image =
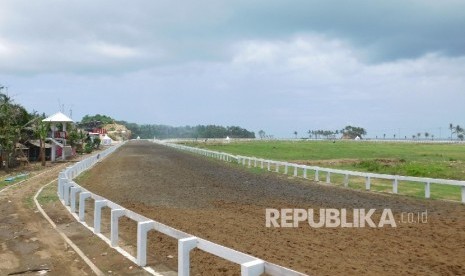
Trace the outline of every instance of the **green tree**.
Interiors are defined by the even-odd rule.
[[[7,157],[6,164],[8,169],[11,158],[13,158],[15,154],[16,143],[19,142],[25,126],[31,120],[31,115],[21,105],[15,104],[12,98],[5,94],[1,93],[2,88],[0,85],[0,149]]]
[[[350,126],[351,125],[347,126],[343,129],[343,134],[348,137],[352,139],[355,139],[357,136],[361,138],[364,136],[362,135],[366,135],[366,131],[364,128],[360,127]]]
[[[39,139],[40,143],[40,156],[41,164],[42,166],[46,166],[46,162],[45,143],[50,125],[47,123],[42,121],[43,119],[42,117],[38,117],[36,121],[36,126],[35,131],[36,135]]]

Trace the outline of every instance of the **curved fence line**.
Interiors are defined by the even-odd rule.
[[[186,233],[138,214],[121,206],[82,187],[72,180],[84,171],[89,169],[101,160],[109,155],[123,144],[120,144],[95,155],[78,162],[72,166],[59,173],[58,190],[59,198],[76,219],[132,261],[153,274],[160,275],[149,268],[145,267],[147,263],[147,234],[150,230],[154,230],[174,238],[178,241],[178,275],[187,276],[190,272],[190,252],[194,247],[234,263],[241,266],[241,275],[256,276],[265,273],[269,275],[279,275],[300,276],[307,275],[260,259],[255,257]],[[137,256],[133,256],[118,246],[119,236],[119,220],[122,216],[126,216],[137,223]],[[101,234],[101,215],[103,206],[111,208],[110,233],[110,240]],[[91,198],[94,200],[94,218],[93,227],[87,225],[85,221],[85,205],[86,200]],[[221,158],[226,161],[231,161],[236,160],[233,155],[222,154]],[[218,154],[211,157],[219,158]],[[78,203],[78,211],[76,206]]]
[[[271,171],[272,167],[276,172],[280,172],[280,168],[284,168],[284,174],[288,174],[293,170],[293,176],[298,177],[300,171],[302,177],[306,179],[309,171],[312,171],[314,175],[314,181],[320,181],[320,173],[323,172],[326,176],[326,183],[331,183],[331,175],[334,174],[342,175],[344,178],[344,186],[348,188],[350,177],[360,177],[365,178],[365,189],[370,191],[372,179],[388,180],[392,181],[392,193],[398,194],[399,181],[407,181],[411,182],[424,183],[425,198],[431,198],[431,184],[449,185],[461,187],[461,197],[462,203],[465,203],[465,181],[419,177],[404,176],[373,173],[360,172],[336,169],[317,167],[319,166],[310,166],[280,161],[237,155],[232,155],[227,153],[208,150],[157,140],[153,140],[153,142],[181,150],[183,150],[230,162],[235,161],[239,164],[250,167],[258,167]]]

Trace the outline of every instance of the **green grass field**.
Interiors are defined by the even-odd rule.
[[[411,176],[461,180],[465,180],[465,144],[426,144],[404,143],[386,143],[343,141],[254,141],[252,142],[213,143],[190,143],[186,145],[230,153],[237,155],[251,156],[268,159],[282,161],[355,171]],[[460,187],[432,184],[431,197],[455,200],[460,200]],[[399,184],[399,193],[419,197],[424,197],[424,185],[420,183],[404,183]],[[374,180],[373,190],[389,192],[392,188],[392,184],[381,180]],[[351,187],[357,189],[364,189],[363,179],[351,179]],[[343,183],[335,175],[334,183]],[[324,181],[325,174],[319,178]]]

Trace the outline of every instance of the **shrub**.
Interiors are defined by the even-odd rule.
[[[85,147],[84,149],[85,153],[91,153],[93,150],[93,144],[91,143],[86,143]]]
[[[94,137],[93,144],[93,145],[95,149],[99,149],[99,147],[101,143],[101,139],[97,137],[95,139]]]

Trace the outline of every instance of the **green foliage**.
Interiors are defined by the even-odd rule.
[[[140,125],[123,121],[117,121],[118,124],[125,125],[132,133],[133,137],[139,136],[144,139],[150,139],[154,137],[161,139],[172,138],[197,138],[201,139],[210,138],[225,138],[228,136],[231,138],[255,138],[255,133],[237,126],[232,126],[226,127],[214,125],[199,125],[194,127],[190,126],[175,127],[164,125]]]
[[[114,119],[108,116],[104,115],[97,114],[95,115],[86,115],[82,118],[81,123],[82,124],[86,124],[92,122],[99,122],[104,125],[105,124],[109,124],[114,122]]]
[[[350,126],[351,125],[347,126],[342,130],[343,134],[351,138],[351,139],[355,139],[358,135],[361,139],[364,134],[365,136],[367,132],[366,131],[364,128],[360,127]]]
[[[95,149],[99,149],[101,143],[101,139],[97,137],[93,139],[93,146]]]
[[[85,153],[91,153],[93,150],[93,143],[86,143],[84,149]]]

